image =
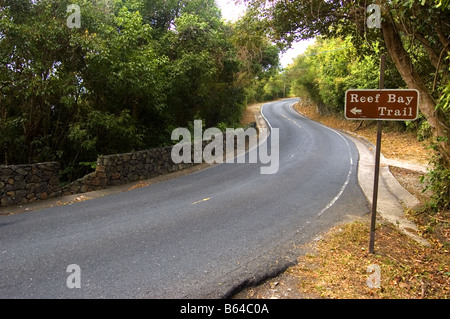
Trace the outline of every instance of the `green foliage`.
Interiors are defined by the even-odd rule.
[[[450,79],[447,84],[443,87],[442,92],[442,94],[439,100],[439,102],[437,106],[438,110],[439,108],[441,109],[445,112],[449,112],[450,110]]]
[[[435,0],[438,8],[441,8],[443,10],[448,9],[450,6],[450,0]]]
[[[352,88],[363,89],[378,87],[379,69],[377,58],[374,56],[360,56],[352,44],[350,36],[346,40],[338,39],[328,39],[318,38],[315,44],[309,47],[305,54],[297,58],[287,71],[287,76],[292,82],[292,94],[310,99],[320,106],[320,110],[324,113],[333,113],[338,114],[343,113],[345,94],[347,90]]]
[[[112,154],[171,144],[171,132],[175,127],[187,126],[196,118],[202,118],[207,126],[222,126],[234,127],[239,124],[247,97],[246,87],[258,82],[257,77],[270,79],[278,65],[278,49],[271,44],[263,32],[249,38],[245,30],[258,27],[258,20],[248,18],[246,22],[226,24],[222,21],[220,11],[213,0],[0,0],[0,164],[16,164],[56,160],[62,163],[62,181],[66,182],[82,176],[92,168],[85,163],[93,163],[99,154]],[[81,29],[67,27],[67,6],[73,3],[81,6]],[[252,56],[245,56],[242,52],[249,52]]]
[[[266,33],[267,23],[264,19],[258,19],[253,11],[249,10],[246,15],[232,26],[232,33],[231,40],[235,47],[239,65],[237,82],[246,89],[247,101],[253,102],[255,101],[259,102],[281,97],[280,91],[274,93],[267,85],[272,86],[272,80],[276,82],[280,71],[280,61],[279,59],[280,47],[271,43]]]
[[[86,166],[92,169],[93,170],[95,170],[97,166],[97,162],[80,162],[79,165],[82,166]]]
[[[438,136],[430,147],[435,151],[430,161],[430,167],[433,168],[429,170],[428,174],[423,177],[422,181],[425,181],[428,189],[432,190],[433,195],[429,204],[433,209],[440,210],[446,210],[450,209],[450,169],[442,150],[439,146],[440,143],[444,142],[448,143],[449,136]],[[436,107],[436,112],[442,112],[443,116],[446,120],[447,130],[450,126],[450,80],[442,91],[442,95]]]
[[[423,191],[431,190],[433,194],[428,204],[432,209],[437,210],[446,210],[450,209],[450,170],[444,164],[443,157],[440,148],[437,146],[440,141],[437,141],[431,146],[435,152],[430,162],[433,168],[429,170],[429,171],[426,175],[422,177],[421,181],[427,185],[426,189]]]
[[[447,183],[447,172],[450,167],[450,103],[448,82],[450,67],[450,29],[447,21],[450,21],[449,0],[404,0],[376,1],[356,0],[352,1],[330,0],[296,0],[292,1],[278,0],[269,1],[255,0],[246,0],[255,15],[264,21],[274,40],[288,44],[300,39],[308,39],[320,36],[328,41],[319,41],[318,48],[312,49],[307,56],[302,57],[287,71],[292,80],[292,89],[295,94],[305,96],[315,101],[323,112],[341,113],[343,109],[343,95],[347,87],[358,88],[376,88],[379,55],[383,54],[387,55],[386,88],[406,88],[417,89],[421,96],[420,109],[424,116],[417,124],[406,124],[407,128],[415,127],[423,139],[429,133],[439,142],[434,147],[437,153],[435,176],[431,179],[437,193],[439,188]],[[381,11],[381,29],[371,29],[367,27],[367,6],[371,3],[379,4]],[[351,46],[336,52],[339,46],[335,41],[344,41]],[[438,198],[448,197],[448,192]]]
[[[248,0],[253,12],[264,20],[274,40],[286,43],[301,39],[308,39],[320,36],[331,40],[336,38],[349,39],[353,47],[349,53],[357,55],[361,62],[365,57],[370,57],[369,65],[383,53],[388,56],[386,78],[390,83],[386,83],[386,88],[399,88],[408,86],[419,90],[423,99],[421,109],[430,121],[434,135],[440,134],[447,125],[439,112],[432,112],[436,101],[442,97],[442,91],[438,89],[448,81],[450,59],[445,58],[450,53],[449,36],[450,29],[447,22],[450,18],[449,0],[397,0],[376,2],[381,6],[382,29],[369,29],[366,22],[368,17],[367,7],[370,2],[363,0],[348,1],[332,0],[297,0],[293,1],[275,0],[268,5],[266,1]],[[334,90],[334,86],[340,86],[344,67],[340,64],[347,58],[329,54],[329,58],[336,58],[337,66],[330,70],[330,78],[336,70],[337,81],[323,79],[322,84]],[[341,98],[332,92],[320,97],[330,103],[337,102]],[[444,149],[450,162],[449,145],[443,145]]]

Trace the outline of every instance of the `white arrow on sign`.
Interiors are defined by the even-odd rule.
[[[362,110],[357,108],[358,107],[355,107],[351,110],[349,111],[355,115],[362,114]]]

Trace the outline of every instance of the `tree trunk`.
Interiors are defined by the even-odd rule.
[[[395,27],[395,23],[389,13],[382,22],[382,31],[385,43],[389,54],[406,84],[409,88],[418,90],[420,94],[420,109],[426,118],[432,129],[433,137],[444,137],[448,140],[439,142],[438,146],[443,158],[445,167],[450,168],[450,141],[449,136],[450,130],[445,123],[446,119],[440,110],[436,110],[436,102],[431,95],[428,89],[413,66],[410,56],[404,48],[400,35]]]

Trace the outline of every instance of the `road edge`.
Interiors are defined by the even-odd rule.
[[[406,190],[397,180],[392,174],[389,169],[390,165],[395,166],[396,162],[387,159],[381,154],[380,180],[378,197],[377,214],[383,219],[391,223],[399,228],[401,232],[413,239],[417,242],[424,246],[429,247],[430,243],[425,239],[419,236],[417,225],[405,216],[405,208],[414,209],[420,205],[420,201]],[[359,154],[358,167],[358,182],[369,203],[372,204],[373,198],[375,155],[376,146],[363,137],[351,132],[329,128],[345,135],[349,140],[353,142],[357,149]],[[303,117],[309,118],[298,111],[295,107],[290,107],[296,112]],[[422,172],[423,168],[417,167],[413,167]]]
[[[31,212],[54,207],[74,204],[78,202],[92,200],[97,198],[111,195],[131,190],[135,188],[145,187],[151,185],[202,171],[221,164],[211,164],[203,163],[179,171],[166,174],[116,186],[110,186],[104,189],[85,193],[54,197],[45,200],[32,202],[33,203],[20,204],[4,207],[0,207],[0,217],[5,216]],[[264,139],[260,141],[253,147],[257,147],[267,139],[271,132],[270,125],[262,113],[262,108],[271,102],[267,102],[262,105],[259,111],[254,113],[258,133],[260,133],[262,129],[267,129]],[[245,153],[249,151],[250,150],[246,150]]]

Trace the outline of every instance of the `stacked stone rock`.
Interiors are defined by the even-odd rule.
[[[171,159],[171,155],[172,147],[167,147],[163,148],[158,148],[131,153],[120,154],[101,156],[97,159],[97,164],[96,171],[68,185],[62,189],[62,194],[67,195],[88,192],[103,189],[109,186],[115,186],[137,181],[165,174],[186,168],[195,164],[174,164]]]
[[[0,166],[0,206],[8,206],[16,204],[22,204],[32,202],[39,199],[46,199],[55,194],[59,187],[59,177],[60,164],[56,162],[46,162],[48,163],[28,164],[24,165]]]
[[[23,204],[58,196],[84,193],[104,189],[110,186],[120,185],[150,178],[184,169],[195,165],[194,159],[201,158],[201,154],[195,154],[198,149],[191,143],[191,163],[175,164],[171,158],[172,147],[157,148],[131,153],[102,156],[98,156],[96,170],[62,188],[59,185],[59,177],[60,164],[56,162],[7,166],[0,166],[0,206],[9,206],[17,204]],[[223,147],[226,152],[227,142],[226,134],[223,134]],[[202,149],[212,141],[202,141]],[[234,135],[234,146],[237,147],[237,139]]]

